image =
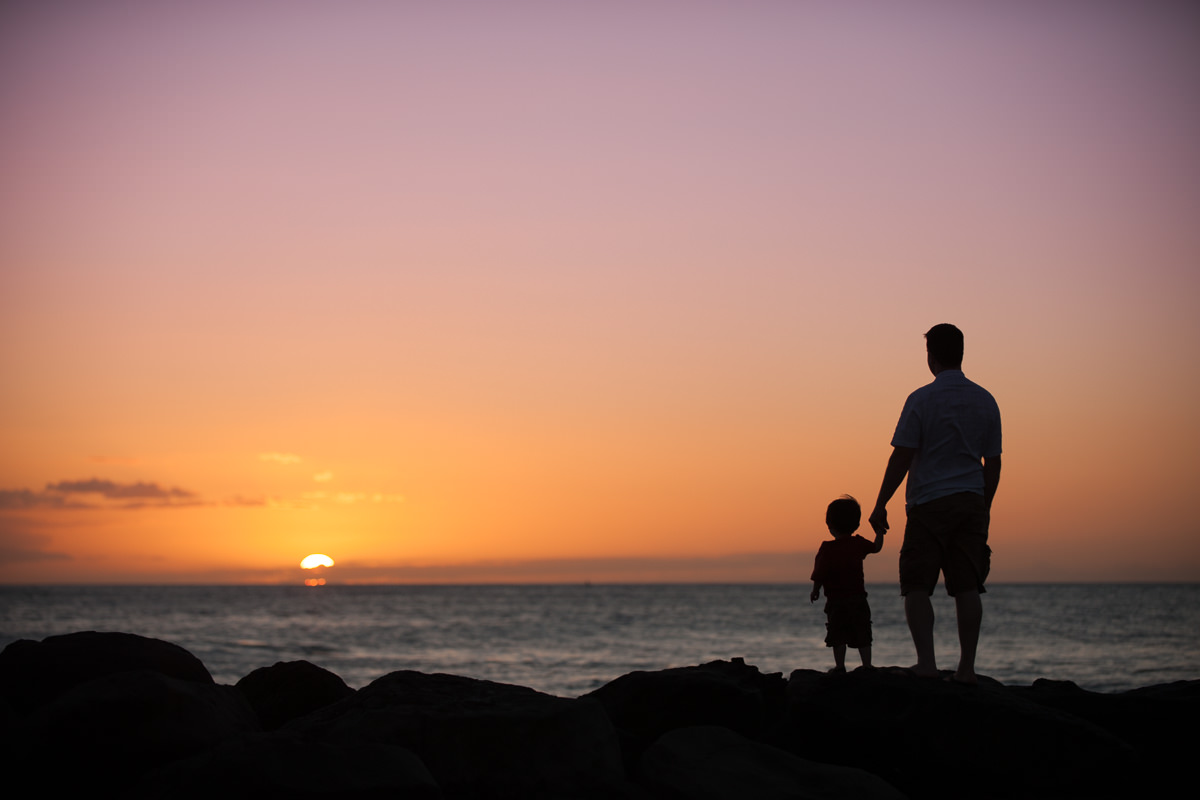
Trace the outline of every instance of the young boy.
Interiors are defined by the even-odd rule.
[[[834,649],[835,666],[831,672],[845,673],[845,647],[850,646],[858,649],[864,667],[871,667],[871,619],[864,583],[863,563],[866,555],[881,552],[884,533],[877,531],[873,542],[854,534],[860,524],[861,510],[857,501],[848,494],[830,503],[827,509],[826,525],[834,540],[822,542],[816,555],[812,579],[814,583],[810,599],[815,603],[823,586],[826,598],[827,631],[826,644]]]

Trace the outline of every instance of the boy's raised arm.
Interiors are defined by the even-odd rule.
[[[883,549],[885,531],[880,529],[875,529],[875,535],[870,553],[878,553]]]

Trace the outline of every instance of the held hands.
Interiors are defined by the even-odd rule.
[[[889,530],[886,507],[884,506],[876,506],[870,516],[868,521],[875,533],[881,535],[885,533]]]

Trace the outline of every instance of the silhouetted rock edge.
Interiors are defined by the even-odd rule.
[[[889,667],[834,675],[806,670],[767,675],[738,658],[699,665],[629,673],[580,698],[560,698],[523,687],[457,676],[398,670],[354,691],[332,672],[305,661],[282,662],[255,670],[233,686],[217,685],[201,662],[178,645],[133,634],[85,632],[12,643],[0,655],[0,718],[6,774],[35,776],[39,792],[82,792],[101,797],[235,796],[692,798],[750,795],[761,797],[1120,797],[1171,787],[1185,779],[1187,737],[1177,735],[1200,709],[1200,681],[1183,681],[1112,694],[1089,692],[1067,681],[1039,680],[1028,686],[1007,686],[985,678],[977,688],[917,677]]]

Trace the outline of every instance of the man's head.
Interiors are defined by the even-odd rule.
[[[860,525],[861,511],[859,504],[852,496],[845,495],[829,504],[826,515],[826,524],[832,534],[836,537],[848,536],[854,533]]]
[[[942,369],[949,369],[960,370],[963,358],[964,344],[964,338],[962,332],[952,324],[943,323],[934,326],[925,335],[930,368],[933,372],[941,371],[935,368],[934,361]]]

